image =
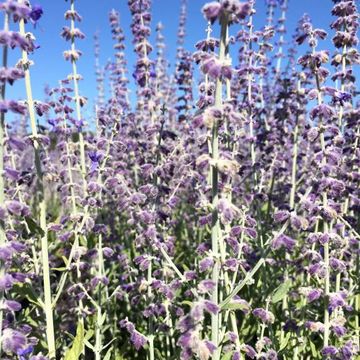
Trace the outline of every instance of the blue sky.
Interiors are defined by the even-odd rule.
[[[135,58],[131,42],[132,36],[130,29],[131,19],[126,0],[79,0],[75,2],[77,10],[83,17],[83,21],[79,25],[80,29],[86,34],[86,39],[78,42],[77,47],[84,53],[78,63],[78,69],[85,79],[80,84],[81,94],[91,99],[96,96],[96,87],[94,71],[94,65],[93,36],[96,31],[100,31],[101,51],[101,61],[104,65],[113,54],[111,34],[108,19],[109,11],[114,8],[120,13],[121,24],[126,34],[127,57],[130,74],[132,71]],[[35,63],[31,70],[34,95],[35,99],[42,99],[44,86],[48,83],[51,87],[56,86],[59,79],[66,77],[71,71],[71,64],[63,60],[62,52],[70,47],[60,36],[60,32],[63,26],[67,25],[63,15],[70,3],[63,0],[39,0],[32,2],[42,5],[44,14],[34,32],[40,47],[31,58]],[[333,18],[330,13],[333,3],[329,0],[290,0],[286,24],[288,31],[287,37],[290,39],[298,20],[305,12],[309,14],[315,26],[328,29]],[[152,12],[153,16],[153,29],[160,20],[163,24],[167,47],[167,58],[174,63],[176,51],[176,41],[180,4],[180,0],[153,0]],[[187,34],[185,46],[190,50],[194,50],[194,44],[204,37],[206,25],[201,13],[201,8],[208,1],[200,0],[188,0],[188,11]],[[257,0],[256,5],[255,28],[260,29],[265,23],[265,0]],[[23,82],[21,81],[8,91],[8,97],[17,98],[24,97]],[[11,55],[10,64],[15,62],[20,56],[19,51],[13,51]],[[320,44],[320,48],[332,48],[330,41],[326,40]],[[274,16],[279,17],[279,10]],[[153,36],[150,42],[155,43]],[[89,111],[93,107],[89,105]]]

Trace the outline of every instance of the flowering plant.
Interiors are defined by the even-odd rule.
[[[187,1],[181,0],[175,67],[170,67],[162,23],[152,25],[151,0],[127,0],[132,19],[130,31],[123,31],[121,14],[113,9],[108,16],[114,55],[104,66],[100,61],[101,45],[99,33],[94,34],[94,54],[97,89],[91,117],[80,70],[85,59],[77,45],[85,38],[75,0],[70,0],[60,35],[70,47],[62,53],[71,74],[45,90],[44,100],[33,99],[32,56],[39,46],[30,29],[42,21],[43,9],[25,0],[0,2],[4,23],[0,38],[3,52],[0,79],[0,358],[26,360],[131,359],[234,360],[257,359],[318,359],[355,360],[359,357],[360,273],[360,127],[360,105],[355,73],[360,62],[357,33],[359,16],[355,0],[333,0],[332,21],[327,31],[314,26],[307,14],[300,19],[292,38],[287,33],[288,1],[266,0],[267,18],[263,28],[255,26],[256,1],[224,0],[209,2],[202,7],[205,35],[191,50],[185,46],[187,27]],[[13,83],[24,83],[26,98],[18,101],[7,96]],[[136,59],[134,70],[127,65],[126,37],[131,35]],[[20,54],[20,61],[9,65],[9,51]],[[333,48],[323,49],[324,39],[331,37]],[[137,96],[129,96],[134,85]],[[153,28],[157,34],[151,45]]]

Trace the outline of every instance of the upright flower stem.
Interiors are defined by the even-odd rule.
[[[102,324],[103,326],[102,314],[101,301],[102,299],[100,285],[99,288],[99,303],[97,309],[96,325],[95,338],[95,359],[97,360],[101,360],[102,342]],[[98,240],[98,275],[100,279],[101,279],[103,275],[103,270],[102,272],[104,262],[103,257],[102,238],[102,234],[100,234]]]
[[[324,245],[324,262],[326,270],[326,274],[324,280],[324,296],[325,300],[324,305],[324,328],[323,343],[324,347],[329,346],[330,324],[330,316],[328,307],[328,303],[330,292],[330,276],[329,253],[329,244],[327,241]],[[322,155],[322,166],[326,165],[326,160],[325,151],[326,149],[324,132],[321,132],[320,136],[320,140]],[[318,92],[318,103],[320,106],[323,102],[320,81],[318,74],[315,74],[316,84]],[[328,203],[326,190],[324,190],[322,194],[322,199],[324,208],[326,208]],[[323,225],[323,232],[326,233],[330,230],[327,222],[328,221],[324,220]],[[320,127],[322,124],[322,118],[320,118]]]
[[[79,87],[78,83],[79,77],[77,70],[76,60],[73,57],[71,61],[72,67],[74,88],[74,92],[76,108],[76,112],[77,120],[81,123],[81,108],[79,92]],[[81,167],[81,171],[83,182],[83,186],[86,190],[86,170],[85,151],[85,147],[84,138],[82,130],[80,130],[79,133],[80,160]],[[73,35],[71,38],[71,50],[75,53],[75,38]],[[75,21],[74,17],[71,17],[70,28],[71,26],[71,33],[73,33],[75,26]],[[71,11],[75,13],[75,0],[71,0]]]
[[[299,126],[298,122],[300,116],[296,115],[296,120],[295,127],[293,131],[293,150],[292,155],[291,178],[291,186],[289,204],[290,210],[294,212],[295,204],[296,187],[297,181],[297,169],[298,147],[298,140]],[[283,312],[288,311],[288,297],[286,293],[282,301],[282,308]],[[289,273],[288,275],[287,263],[285,266],[284,280],[287,281]],[[282,326],[280,336],[280,345],[283,340],[285,333]],[[285,257],[286,261],[290,259],[290,254],[286,253]],[[300,87],[300,83],[298,80],[298,90]]]
[[[75,197],[74,183],[70,155],[70,147],[68,139],[66,139],[65,144],[66,153],[67,161],[67,169],[69,181],[71,202],[72,204],[72,212],[75,216],[77,214],[78,210]],[[69,257],[69,265],[70,265],[72,258],[73,253],[79,245],[79,233],[75,230],[75,238],[74,243],[71,250],[71,254]],[[82,313],[83,307],[83,302],[81,298],[79,301],[79,320],[83,325],[84,321]],[[79,259],[77,259],[76,267],[77,273],[77,277],[80,281],[81,275],[79,264]],[[66,115],[67,114],[63,113],[63,124],[66,135],[67,126]],[[59,87],[62,88],[61,82]]]
[[[22,50],[22,62],[25,78],[25,85],[27,97],[27,103],[34,146],[35,156],[35,164],[37,176],[37,182],[39,198],[40,222],[40,226],[42,230],[41,241],[41,255],[43,270],[44,309],[46,321],[46,334],[48,349],[48,355],[50,359],[54,359],[56,354],[52,300],[50,276],[49,255],[48,250],[49,246],[46,220],[47,212],[43,175],[41,167],[40,146],[37,136],[38,137],[35,114],[34,103],[32,94],[31,79],[30,75],[28,53],[24,50]],[[21,36],[25,36],[25,25],[23,17],[19,22],[19,28]]]
[[[276,68],[276,77],[279,77],[280,73],[283,54],[283,53],[284,33],[282,31],[280,36],[279,43],[279,47],[277,63]],[[283,4],[281,5],[282,9],[281,16],[282,21],[284,21],[286,16],[287,2],[287,0],[284,0]]]
[[[212,251],[217,258],[214,265],[212,273],[212,280],[214,281],[215,287],[212,293],[212,301],[216,304],[218,304],[219,296],[219,277],[220,269],[218,255],[219,251],[220,231],[220,226],[218,212],[219,188],[219,177],[217,165],[217,162],[219,158],[219,144],[218,129],[219,125],[215,120],[212,130],[212,139],[211,144],[213,164],[211,167],[212,191],[212,216],[211,233]],[[225,60],[225,54],[228,22],[226,17],[224,15],[220,20],[221,28],[219,54],[219,61],[222,62]],[[219,318],[219,314],[212,314],[211,319],[211,338],[213,343],[218,347],[219,343],[219,333],[220,327]],[[215,106],[219,108],[222,106],[222,94],[223,86],[222,79],[220,78],[216,79],[215,101]],[[213,359],[216,360],[220,359],[221,350],[218,349],[214,352]]]
[[[74,88],[74,92],[76,112],[76,116],[77,120],[81,127],[82,120],[81,107],[78,80],[79,82],[80,76],[77,70],[76,58],[72,56],[71,60],[72,68],[72,73]],[[80,170],[82,179],[83,191],[85,196],[87,191],[86,172],[85,147],[83,132],[81,128],[80,128],[78,132],[79,139],[80,161]],[[73,15],[70,20],[71,44],[71,50],[74,54],[76,52],[75,43],[75,18]],[[82,314],[83,308],[83,303],[81,299],[79,301],[79,320],[83,325],[84,321]],[[77,277],[80,281],[81,275],[81,271],[79,265],[79,259],[76,264],[77,272]],[[71,0],[70,5],[70,11],[75,14],[75,0]],[[78,233],[75,237],[74,249],[79,246],[79,238]]]
[[[149,328],[148,330],[149,334],[147,338],[148,338],[149,348],[149,360],[155,360],[154,338],[154,333],[153,335],[154,330],[153,321],[150,316],[149,323]],[[151,283],[152,279],[152,259],[149,263],[149,265],[147,273],[147,277],[148,287],[147,292],[148,299],[151,299],[152,297]]]
[[[251,72],[249,72],[248,79],[248,83],[247,94],[249,110],[249,130],[251,139],[250,143],[251,163],[252,167],[254,167],[256,160],[256,156],[254,136],[254,123],[251,106],[252,106],[252,86],[253,76]],[[253,65],[253,56],[252,45],[253,23],[253,16],[251,13],[249,21],[249,39],[250,37],[249,48],[250,53],[249,58],[249,68],[251,69]],[[254,179],[256,185],[257,183],[257,174],[254,168],[253,170],[254,174]],[[252,5],[253,7],[253,2]]]
[[[5,199],[5,188],[4,167],[5,145],[5,113],[1,111],[0,118],[0,206],[3,206]],[[4,221],[0,220],[0,248],[6,243],[5,225]],[[5,44],[3,47],[2,62],[2,67],[7,68],[8,48]],[[1,339],[2,333],[3,315],[3,312],[4,311],[0,310],[0,357],[2,352],[2,343]],[[8,31],[9,27],[9,15],[5,12],[4,19],[4,32]],[[5,100],[6,83],[4,82],[1,87],[1,100]],[[5,264],[1,263],[0,272],[0,276],[4,275],[4,265]],[[4,292],[0,290],[0,303],[2,303],[4,296]]]
[[[342,48],[342,50],[341,57],[342,55],[341,64],[341,70],[344,74],[346,70],[346,60],[347,46],[345,43]],[[339,111],[338,119],[338,123],[340,131],[341,131],[344,124],[343,123],[344,107],[345,106],[341,105]],[[343,92],[345,91],[345,80],[341,78],[341,82],[340,91]],[[344,24],[344,32],[346,32],[347,31],[346,24]]]
[[[102,329],[104,320],[103,319],[103,314],[101,305],[103,298],[102,290],[99,286],[98,297],[98,303],[96,319],[95,344],[94,351],[96,360],[101,360],[101,353],[103,349],[103,336]],[[103,172],[110,155],[111,147],[114,137],[116,134],[118,122],[116,121],[114,124],[107,146],[103,161],[100,167],[99,172],[97,179],[97,183],[103,186]],[[102,234],[99,234],[98,241],[98,257],[97,276],[101,279],[104,275],[104,267],[103,244],[103,239]],[[106,297],[108,300],[108,292],[106,289]]]
[[[4,204],[5,198],[5,181],[3,171],[4,173],[4,166],[5,144],[5,113],[1,111],[0,118],[0,205]],[[0,245],[4,244],[6,239],[5,236],[5,225],[3,221],[0,221]],[[5,69],[7,66],[8,50],[8,46],[4,45],[3,48],[2,61],[2,65]],[[9,27],[9,17],[7,13],[5,13],[4,24],[4,32],[8,31]],[[6,83],[4,82],[1,87],[1,100],[5,100]]]

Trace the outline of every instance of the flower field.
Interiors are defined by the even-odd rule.
[[[3,26],[0,35],[2,54],[0,77],[0,360],[248,360],[315,360],[319,359],[352,360],[360,359],[360,93],[358,84],[360,57],[357,34],[359,21],[358,0],[322,0],[332,3],[331,20],[323,30],[306,14],[298,20],[295,32],[287,30],[287,17],[295,0],[225,0],[197,3],[204,20],[201,24],[188,23],[189,0],[174,1],[178,23],[176,62],[172,64],[167,53],[163,25],[154,23],[151,0],[122,0],[131,16],[131,26],[124,26],[118,9],[108,13],[108,35],[114,50],[106,64],[101,63],[101,39],[95,33],[93,57],[82,56],[81,42],[84,38],[77,0],[69,0],[58,40],[68,46],[62,57],[70,75],[46,87],[40,100],[33,95],[39,86],[31,75],[37,64],[32,59],[40,47],[32,32],[47,15],[40,6],[25,0],[0,1]],[[82,63],[95,63],[96,92],[83,87]],[[188,48],[185,40],[194,27],[202,27],[204,37]],[[22,100],[11,96],[14,83],[27,95]],[[265,5],[267,16],[259,27],[257,8]],[[128,63],[129,53],[135,55],[135,67]],[[131,39],[133,45],[130,49],[124,39]]]

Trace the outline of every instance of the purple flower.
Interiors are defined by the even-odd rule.
[[[40,19],[43,14],[43,11],[41,6],[39,5],[33,5],[31,11],[29,15],[30,19],[35,23]]]
[[[1,68],[0,71],[0,82],[4,83],[7,82],[12,86],[15,81],[24,77],[24,71],[15,67],[13,68]]]
[[[311,289],[307,295],[307,298],[308,302],[312,302],[320,298],[321,294],[322,294],[322,290],[318,289],[312,289],[312,291]]]
[[[301,293],[306,296],[308,302],[310,303],[320,298],[323,292],[321,289],[307,288],[300,288],[300,293]]]
[[[332,15],[342,17],[348,16],[353,14],[357,12],[355,4],[353,1],[341,1],[336,4],[335,5],[332,10]]]
[[[209,257],[202,259],[199,264],[199,268],[200,272],[204,272],[212,268],[214,264],[214,259],[210,257]]]
[[[204,293],[210,292],[211,293],[214,289],[216,284],[211,280],[204,280],[199,283],[198,288],[199,292]]]
[[[347,341],[341,349],[341,353],[343,357],[344,360],[349,360],[353,359],[353,355],[356,355],[360,349],[356,346],[357,345],[350,340],[348,341]]]
[[[336,258],[332,257],[329,260],[330,267],[336,272],[342,272],[346,271],[346,266],[345,262]]]
[[[222,78],[222,77],[230,80],[232,76],[232,71],[230,65],[228,65],[226,61],[220,61],[217,57],[213,56],[206,56],[203,60],[202,62],[201,69],[204,73],[204,74],[208,74],[211,78],[215,79]]]
[[[329,309],[330,311],[334,311],[337,308],[341,307],[345,307],[347,304],[346,305],[346,300],[347,296],[345,292],[339,292],[335,293],[331,293],[329,296]]]
[[[267,351],[266,354],[266,359],[269,360],[276,360],[278,359],[277,352],[275,350],[271,349]]]
[[[202,7],[202,12],[204,15],[205,19],[213,23],[215,22],[219,15],[221,10],[221,6],[220,2],[216,1],[214,1],[204,5],[203,9]]]
[[[310,112],[310,116],[312,119],[319,118],[323,118],[326,120],[330,119],[331,118],[335,115],[334,109],[328,105],[324,104],[322,104],[313,108]]]
[[[206,300],[204,302],[204,306],[205,310],[209,312],[209,313],[216,314],[218,313],[220,309],[219,308],[216,304],[210,301]]]
[[[77,12],[76,10],[67,10],[64,15],[65,19],[67,20],[71,20],[71,19],[75,20],[79,22],[81,22],[82,18],[81,17]]]
[[[274,316],[271,312],[266,310],[262,308],[257,308],[252,311],[253,315],[259,318],[262,322],[267,323],[272,323],[275,321],[275,317]]]
[[[326,356],[331,356],[332,358],[332,356],[337,354],[338,353],[338,349],[336,347],[332,346],[327,346],[322,349],[322,355],[328,357]]]
[[[12,300],[5,300],[3,304],[3,308],[7,310],[8,311],[20,311],[22,307],[20,303],[16,301]]]
[[[113,256],[114,254],[114,253],[113,249],[112,249],[108,247],[104,247],[103,250],[104,256],[107,258],[109,258]]]
[[[98,168],[100,164],[100,162],[102,158],[102,154],[98,152],[94,151],[90,151],[89,153],[88,151],[88,155],[91,161],[91,165],[90,172],[91,173],[95,172]]]
[[[48,357],[44,356],[40,354],[39,355],[35,355],[30,358],[30,360],[49,360]]]
[[[276,211],[273,217],[276,222],[283,222],[287,220],[290,216],[290,215],[289,211],[283,210],[278,210],[280,211]]]
[[[331,321],[331,329],[334,334],[338,337],[343,337],[347,332],[346,328],[345,327],[346,320],[344,317],[340,316]]]
[[[7,328],[5,330],[4,328],[2,340],[3,350],[8,354],[17,354],[26,348],[27,341],[25,335],[18,331],[13,329]]]
[[[252,346],[248,345],[244,345],[242,349],[242,350],[249,358],[254,359],[256,358],[257,354],[255,350]]]
[[[19,360],[27,360],[27,355],[28,355],[32,353],[34,349],[32,345],[30,345],[23,349],[20,349],[17,353],[18,357],[19,355]]]
[[[309,267],[309,274],[312,276],[316,275],[320,278],[324,278],[326,275],[328,270],[325,265],[324,262],[320,261],[319,262],[312,264]]]
[[[134,346],[135,346],[136,350],[140,350],[140,348],[144,347],[147,342],[147,341],[146,337],[142,335],[142,334],[135,330],[134,330],[131,335],[130,339]]]
[[[296,243],[296,240],[293,239],[286,235],[282,234],[278,235],[273,239],[271,244],[272,248],[276,250],[282,247],[284,247],[289,250],[291,250],[295,247]]]

